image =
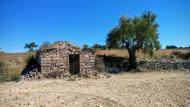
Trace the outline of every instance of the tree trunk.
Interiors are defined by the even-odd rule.
[[[128,48],[129,58],[129,70],[136,69],[137,68],[136,57],[136,50],[132,48]]]

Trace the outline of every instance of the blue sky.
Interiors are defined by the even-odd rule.
[[[35,42],[40,46],[42,42],[47,41],[52,42],[60,40],[69,41],[79,45],[86,44],[91,45],[95,43],[101,44],[105,44],[106,35],[114,26],[118,24],[118,20],[120,16],[138,16],[142,12],[146,10],[151,10],[158,15],[157,21],[160,25],[159,29],[159,36],[162,47],[164,47],[167,45],[173,44],[177,46],[186,46],[190,45],[190,0],[0,0],[0,48],[7,52],[23,52],[28,50],[23,48],[25,43]]]

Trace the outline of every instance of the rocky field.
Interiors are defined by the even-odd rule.
[[[158,106],[171,107],[169,106],[178,107],[190,107],[190,72],[180,71],[171,72],[165,71],[158,72],[144,72],[132,73],[112,74],[110,78],[106,77],[97,79],[93,78],[89,79],[83,78],[75,78],[55,79],[33,80],[22,80],[19,82],[10,82],[0,83],[0,107],[20,107],[24,106],[37,107],[48,107],[52,106],[57,107],[125,107],[123,106],[130,107],[130,106],[137,107],[146,106],[153,107]]]

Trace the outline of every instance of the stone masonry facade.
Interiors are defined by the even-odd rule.
[[[61,42],[56,42],[52,44],[50,44],[46,46],[42,46],[38,53],[38,61],[40,65],[41,73],[45,75],[54,72],[58,72],[63,76],[71,75],[70,70],[69,55],[74,55],[78,54],[79,56],[79,67],[80,71],[79,74],[82,75],[89,75],[95,72],[95,55],[93,50],[91,49],[82,49],[78,46],[71,44],[73,43],[60,41]]]

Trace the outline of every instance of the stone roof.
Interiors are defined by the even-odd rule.
[[[40,51],[44,51],[48,50],[57,49],[66,48],[66,47],[74,49],[81,49],[78,45],[74,45],[74,44],[68,41],[58,41],[56,42],[55,42],[51,44],[43,46],[41,46]]]
[[[83,48],[82,51],[91,52],[92,52],[94,55],[96,51],[94,49],[88,48]]]

